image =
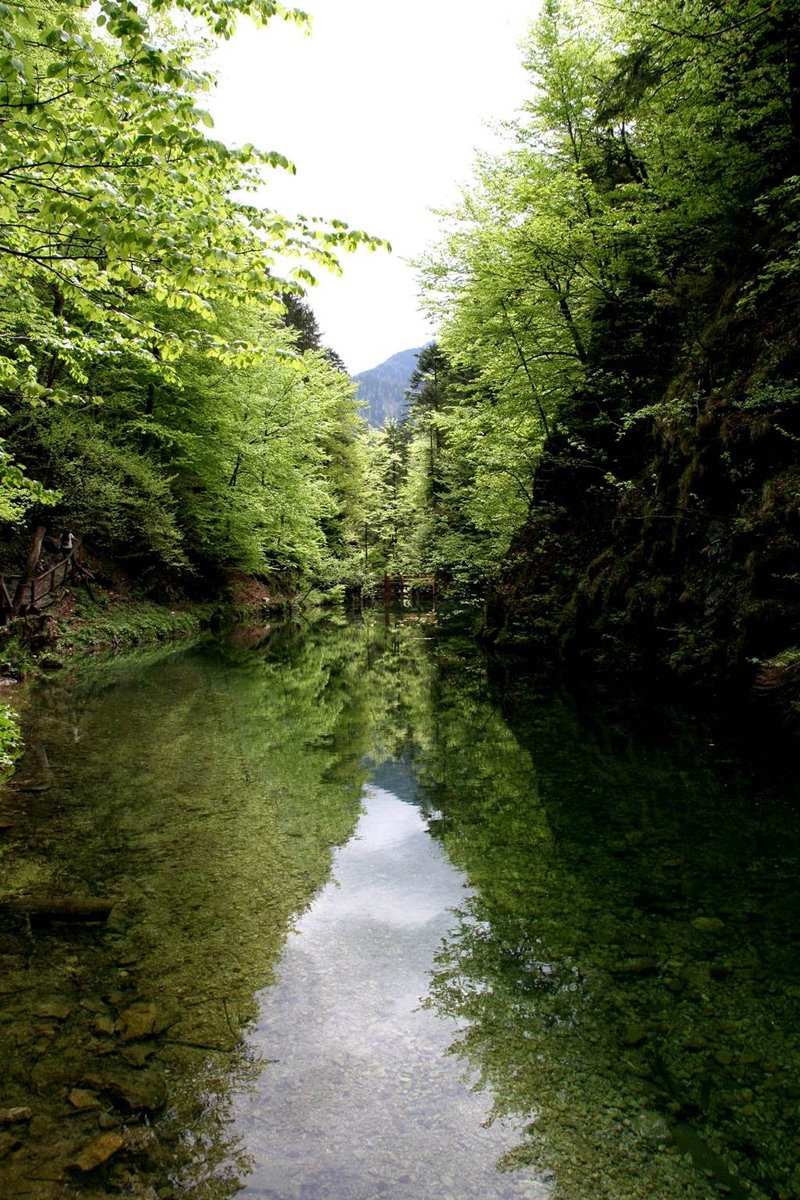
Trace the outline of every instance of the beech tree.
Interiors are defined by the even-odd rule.
[[[579,386],[587,370],[592,316],[598,305],[614,298],[627,284],[628,261],[624,249],[630,237],[626,195],[612,191],[606,173],[599,169],[594,106],[598,85],[610,75],[612,58],[609,35],[597,25],[591,4],[565,7],[549,0],[533,32],[525,58],[534,96],[511,129],[513,140],[508,152],[477,161],[474,181],[448,220],[442,243],[421,263],[423,294],[429,310],[439,323],[442,348],[456,367],[475,373],[471,403],[459,405],[449,436],[452,452],[472,463],[472,482],[465,503],[470,522],[490,536],[497,562],[531,509],[538,458],[564,399]]]
[[[718,282],[749,252],[752,275],[740,288],[739,305],[749,304],[800,275],[797,235],[800,194],[797,171],[800,100],[800,5],[797,0],[695,0],[677,5],[666,0],[546,0],[526,46],[525,62],[530,78],[529,101],[509,127],[508,150],[479,160],[460,204],[446,216],[441,241],[421,264],[422,296],[439,325],[441,346],[455,367],[475,373],[470,394],[448,413],[448,453],[472,464],[472,477],[463,496],[464,513],[493,536],[497,560],[535,508],[538,467],[547,444],[578,458],[613,491],[625,490],[632,481],[611,468],[607,449],[634,421],[651,419],[665,383],[659,374],[677,337],[702,349],[700,331],[712,320]]]
[[[306,15],[267,0],[181,0],[174,6],[159,0],[142,9],[129,0],[34,2],[3,1],[0,5],[0,279],[4,299],[0,313],[0,398],[7,409],[44,403],[87,402],[90,376],[95,365],[135,359],[151,377],[177,383],[176,362],[189,348],[229,364],[264,352],[234,331],[217,327],[215,305],[247,303],[278,310],[280,293],[296,292],[313,282],[316,267],[338,269],[338,252],[378,242],[338,221],[289,219],[246,198],[264,181],[264,168],[294,169],[280,152],[225,146],[210,135],[211,119],[201,106],[212,79],[196,62],[203,36],[229,36],[239,14],[263,22],[275,16],[303,23]],[[7,454],[0,467],[8,513],[18,512],[25,499],[25,478]],[[169,24],[169,12],[184,9],[207,34],[188,40]],[[162,314],[176,309],[192,316],[177,333]]]

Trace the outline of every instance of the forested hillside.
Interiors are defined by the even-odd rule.
[[[581,670],[639,670],[714,682],[751,683],[760,666],[763,686],[789,682],[800,630],[798,337],[800,177],[800,5],[794,0],[564,2],[548,0],[526,48],[530,101],[512,128],[508,152],[482,160],[439,245],[421,266],[427,302],[440,327],[439,344],[421,357],[414,402],[402,437],[390,430],[403,471],[396,505],[405,565],[439,571],[489,594],[485,625],[494,636],[544,640],[555,656]]]
[[[286,218],[248,198],[273,169],[294,170],[279,152],[227,147],[213,138],[202,100],[213,81],[201,65],[211,37],[228,37],[237,14],[304,22],[304,16],[267,0],[188,0],[139,8],[128,1],[12,3],[2,5],[3,41],[0,57],[0,215],[0,395],[3,423],[0,517],[6,570],[23,551],[33,525],[77,529],[95,552],[154,584],[211,591],[231,569],[338,583],[352,554],[357,415],[352,385],[334,355],[320,347],[313,316],[299,298],[317,267],[336,267],[339,253],[374,241],[338,222]],[[168,9],[192,13],[192,40],[167,16]]]
[[[421,348],[400,351],[375,367],[354,376],[358,398],[363,407],[363,415],[370,427],[383,428],[389,420],[399,421],[405,417],[408,406],[407,390]]]

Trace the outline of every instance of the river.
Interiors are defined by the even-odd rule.
[[[5,1200],[97,1200],[114,1195],[152,1200],[678,1200],[727,1196],[787,1200],[800,1194],[800,1116],[798,796],[779,776],[756,778],[685,720],[665,714],[644,734],[501,674],[469,643],[439,635],[428,620],[277,628],[85,666],[33,689],[25,715],[28,751],[0,799],[2,896],[0,931],[0,1195]],[[67,920],[58,903],[104,902],[98,922]]]

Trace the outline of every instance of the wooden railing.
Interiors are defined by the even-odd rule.
[[[25,582],[21,595],[19,595],[20,581],[24,579],[23,574],[10,574],[0,573],[0,611],[3,620],[7,620],[10,614],[36,611],[53,602],[56,590],[81,573],[80,562],[80,543],[76,542],[75,546],[63,559]]]

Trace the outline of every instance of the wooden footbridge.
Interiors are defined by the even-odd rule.
[[[71,534],[62,539],[56,552],[57,559],[52,565],[40,566],[41,554],[46,532],[43,526],[36,530],[25,567],[18,573],[0,572],[0,624],[4,624],[12,617],[37,613],[54,602],[57,596],[58,590],[70,582],[85,581],[90,575],[83,564],[82,540]]]
[[[402,603],[408,601],[416,594],[432,595],[435,602],[437,590],[437,576],[433,574],[397,575],[393,576],[386,574],[383,578],[383,596],[384,602],[387,606],[393,603]]]

